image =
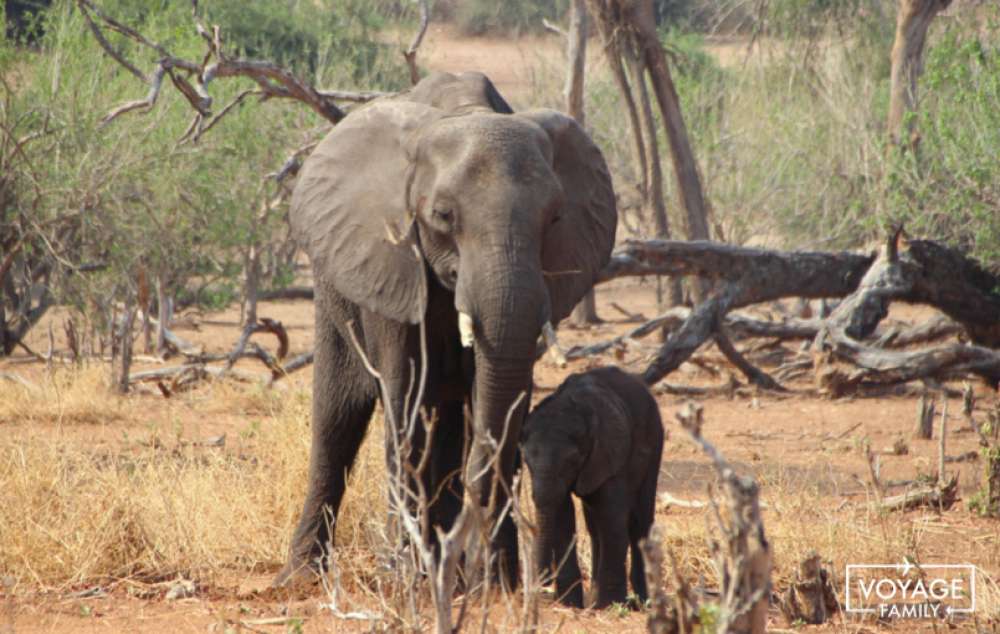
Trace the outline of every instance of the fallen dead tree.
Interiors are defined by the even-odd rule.
[[[309,365],[314,357],[312,351],[296,356],[283,366],[280,362],[287,356],[290,346],[287,332],[281,322],[267,318],[262,319],[245,327],[239,339],[230,352],[210,355],[200,354],[189,356],[186,364],[132,373],[129,377],[129,383],[154,382],[165,397],[169,397],[176,392],[185,390],[205,380],[230,377],[242,381],[270,385],[282,378]],[[242,371],[233,367],[237,361],[249,358],[256,359],[265,365],[271,373],[266,375]],[[274,335],[279,343],[275,356],[251,340],[253,335],[264,332]],[[224,361],[222,366],[210,363]]]
[[[900,229],[891,237],[855,291],[841,302],[828,318],[814,341],[813,349],[816,354],[826,353],[826,359],[850,363],[858,369],[843,373],[841,379],[847,386],[863,382],[898,383],[930,377],[941,379],[976,374],[995,387],[1000,381],[1000,353],[994,347],[1000,346],[1000,291],[1000,281],[968,258],[939,244],[927,241],[906,241]],[[972,344],[952,344],[912,351],[889,351],[861,343],[886,315],[892,301],[928,304],[937,308],[960,324]]]
[[[685,361],[707,340],[724,328],[729,311],[748,305],[790,297],[846,297],[817,331],[817,351],[832,347],[832,354],[864,370],[848,379],[857,383],[877,377],[880,382],[890,383],[930,377],[939,378],[974,373],[996,384],[1000,379],[1000,354],[988,347],[1000,344],[1000,294],[991,289],[1000,288],[1000,281],[969,258],[945,246],[927,241],[907,241],[905,255],[900,255],[898,232],[880,258],[848,253],[786,252],[744,248],[705,242],[650,241],[625,243],[614,255],[600,277],[604,281],[630,275],[694,275],[712,280],[715,286],[709,296],[691,311],[681,325],[673,332],[644,372],[646,383],[655,384]],[[925,351],[887,351],[859,343],[853,335],[862,338],[872,334],[893,300],[923,303],[939,309],[961,326],[974,345],[948,345]]]

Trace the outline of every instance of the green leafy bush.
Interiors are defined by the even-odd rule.
[[[905,222],[911,233],[946,240],[967,250],[1000,272],[1000,116],[1000,47],[980,40],[958,29],[950,29],[929,51],[922,83],[920,108],[913,119],[919,135],[918,152],[893,152],[889,173],[889,195],[886,214],[890,222]]]
[[[503,2],[496,2],[492,0],[463,0],[454,7],[454,18],[461,32],[468,35],[479,35],[489,32],[518,33],[542,30],[542,18],[553,20],[564,13],[568,5],[566,0],[507,0]]]

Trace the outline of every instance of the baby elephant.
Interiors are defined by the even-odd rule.
[[[546,576],[556,569],[556,592],[562,604],[583,607],[582,581],[574,543],[575,521],[571,492],[581,498],[592,543],[593,606],[599,608],[626,600],[626,552],[631,545],[631,580],[633,591],[644,602],[648,596],[639,540],[646,537],[653,522],[656,488],[664,439],[664,433],[657,404],[642,380],[612,366],[570,376],[554,393],[542,401],[529,415],[521,436],[521,453],[531,472],[533,496],[540,528],[535,553],[538,574]]]

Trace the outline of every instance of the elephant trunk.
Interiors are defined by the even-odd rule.
[[[574,607],[583,607],[582,579],[578,564],[575,542],[575,515],[571,499],[568,492],[561,499],[553,503],[535,496],[539,530],[538,541],[535,546],[535,562],[539,574],[548,577],[551,571],[555,569],[556,592],[557,598],[561,603]],[[535,482],[546,482],[545,478],[536,478]]]
[[[455,299],[459,317],[460,334],[466,339],[471,328],[474,341],[475,377],[473,396],[474,430],[484,438],[487,433],[500,445],[502,476],[508,484],[512,476],[514,452],[530,396],[537,340],[544,322],[549,319],[550,308],[548,295],[541,273],[541,262],[526,255],[514,257],[505,251],[501,253],[486,253],[460,273]],[[478,474],[488,458],[484,447],[472,447],[472,462],[477,468],[472,474]]]
[[[459,275],[455,298],[461,331],[472,327],[474,339],[475,378],[472,395],[473,424],[476,440],[472,445],[467,463],[467,481],[471,494],[486,507],[493,499],[495,513],[503,508],[515,466],[515,453],[522,423],[529,404],[536,344],[542,325],[549,317],[549,298],[542,276],[538,252],[514,256],[508,249],[499,253],[486,251],[466,261]],[[517,567],[516,531],[508,513],[499,529],[496,540],[501,552],[500,569],[508,580],[516,583]],[[500,455],[493,461],[494,447],[498,448]],[[503,483],[494,483],[494,476],[498,474]]]

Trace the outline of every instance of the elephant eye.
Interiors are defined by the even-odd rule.
[[[561,220],[562,216],[559,214],[554,214],[550,223],[550,224],[554,224]]]
[[[450,227],[454,220],[454,212],[450,209],[436,209],[436,208],[431,211],[433,216],[436,221]]]

